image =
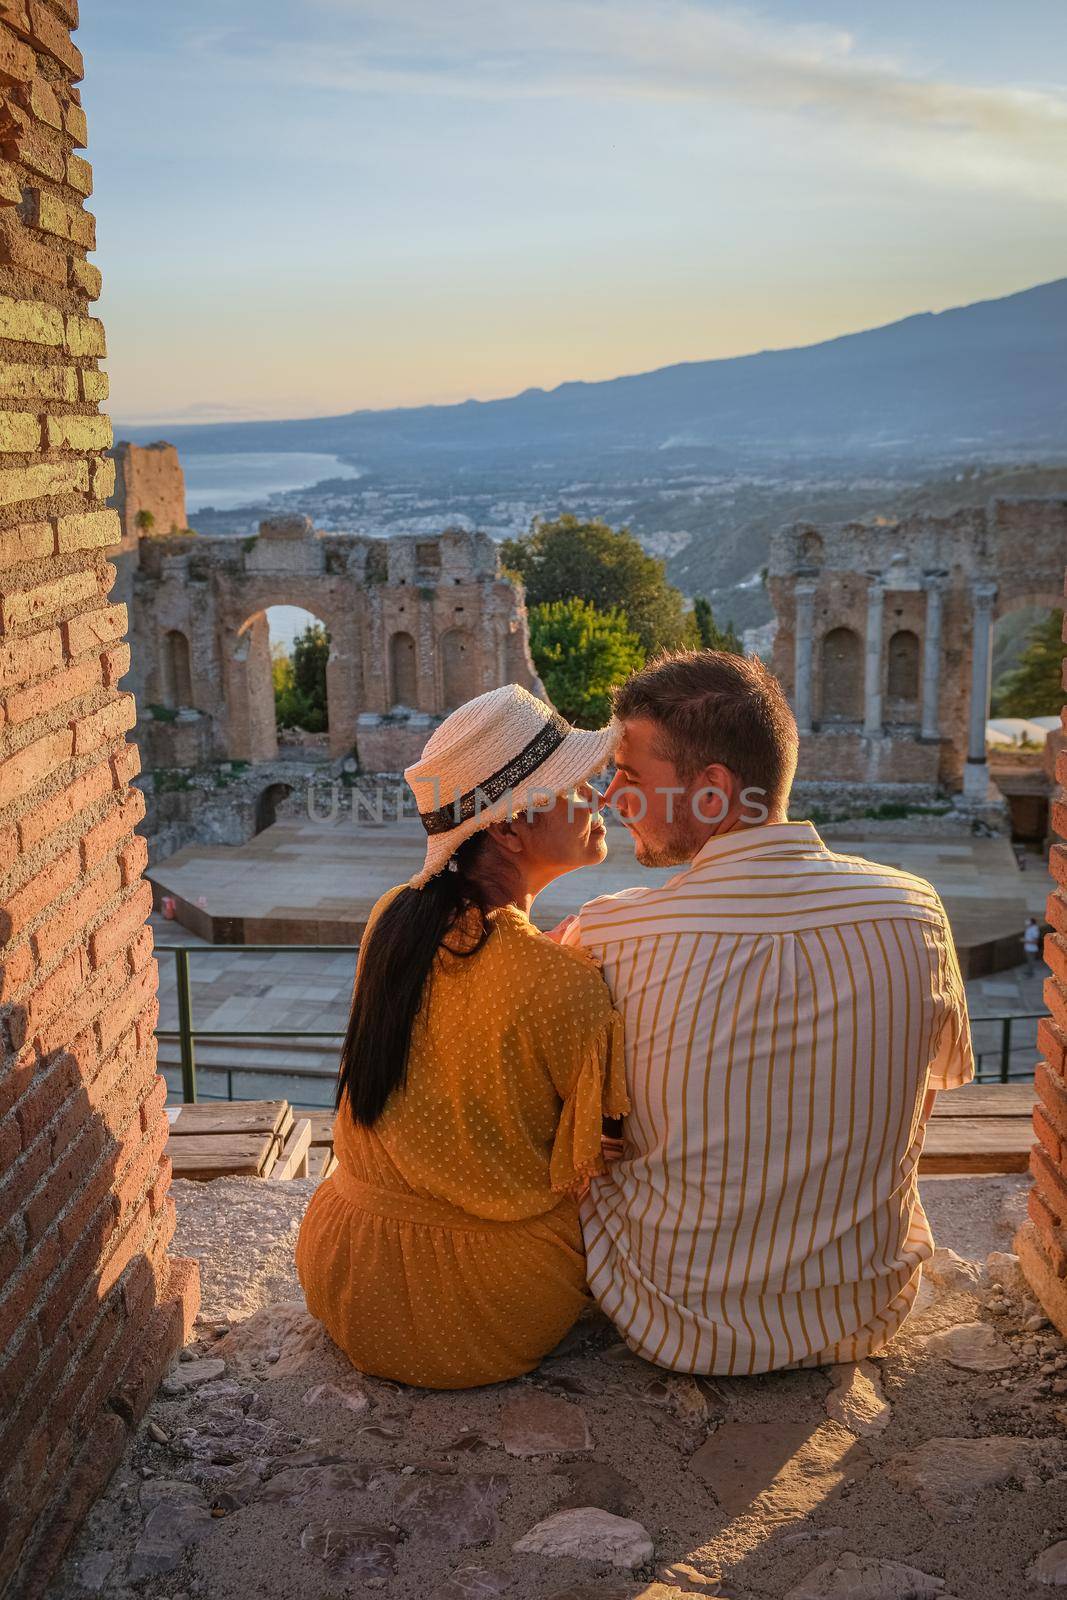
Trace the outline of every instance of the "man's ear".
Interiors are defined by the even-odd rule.
[[[740,782],[732,770],[720,763],[711,763],[699,773],[693,784],[693,793],[701,795],[699,806],[700,820],[712,823],[721,823],[740,798]]]

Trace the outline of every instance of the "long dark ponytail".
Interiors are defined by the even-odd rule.
[[[412,1030],[437,952],[443,946],[458,958],[475,954],[491,934],[488,912],[508,899],[499,874],[491,873],[487,835],[481,830],[464,842],[453,856],[454,869],[440,872],[418,891],[407,887],[398,893],[378,918],[361,954],[350,1017],[342,1051],[336,1097],[338,1110],[346,1100],[354,1121],[366,1127],[374,1126],[394,1090],[405,1086]],[[473,935],[448,941],[448,935],[469,907],[480,914],[480,925],[472,918]]]

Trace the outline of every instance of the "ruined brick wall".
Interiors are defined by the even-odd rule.
[[[119,687],[129,663],[125,608],[110,600],[115,571],[105,552],[119,542],[119,518],[103,506],[113,487],[110,423],[97,409],[106,392],[103,326],[89,314],[100,276],[87,259],[95,224],[82,203],[92,187],[78,90],[80,56],[70,39],[76,0],[1,0],[0,21],[0,867],[0,1393],[0,1592],[37,1596],[72,1529],[119,1458],[127,1437],[194,1310],[196,1272],[166,1255],[175,1220],[167,1192],[165,1086],[155,1069],[155,982],[143,840],[134,833],[144,801],[129,785],[137,770],[136,751],[124,737],[134,718],[132,697]]]
[[[1050,866],[1055,885],[1047,904],[1047,921],[1052,927],[1045,940],[1045,958],[1051,972],[1045,983],[1045,998],[1050,1015],[1039,1023],[1038,1046],[1042,1056],[1035,1075],[1038,1099],[1034,1114],[1035,1145],[1030,1156],[1034,1185],[1028,1200],[1029,1217],[1016,1238],[1016,1249],[1028,1279],[1051,1320],[1067,1338],[1067,748],[1061,747],[1056,758],[1055,774],[1059,787],[1052,804],[1052,827],[1060,842],[1052,843]],[[1067,691],[1067,661],[1062,682]],[[1067,707],[1062,714],[1067,731]]]

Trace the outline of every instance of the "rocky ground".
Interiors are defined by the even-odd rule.
[[[292,1244],[312,1184],[238,1180],[176,1185],[180,1250],[203,1262],[202,1318],[50,1592],[50,1600],[155,1596],[172,1600],[338,1600],[381,1592],[390,1600],[671,1600],[727,1595],[739,1600],[1021,1600],[1067,1590],[1067,1349],[1027,1295],[1009,1246],[1025,1198],[1025,1179],[931,1179],[923,1191],[940,1246],[911,1321],[879,1358],[855,1366],[741,1379],[672,1377],[633,1357],[603,1320],[591,1315],[530,1378],[491,1389],[449,1395],[407,1389],[356,1374],[301,1307],[292,1270]]]

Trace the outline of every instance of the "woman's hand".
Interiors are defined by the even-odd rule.
[[[568,930],[578,919],[577,914],[570,914],[557,925],[544,933],[545,937],[558,944],[562,943],[564,936]]]

